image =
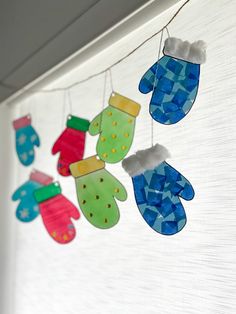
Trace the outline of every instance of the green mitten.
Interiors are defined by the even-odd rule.
[[[75,177],[77,194],[79,204],[82,211],[87,220],[93,225],[98,228],[105,229],[113,227],[119,220],[120,215],[119,213],[119,209],[116,203],[115,198],[121,201],[125,201],[127,198],[127,193],[123,185],[105,169],[105,163],[97,158],[96,155],[70,165],[70,170],[73,177]]]
[[[135,121],[136,117],[139,113],[140,109],[140,105],[132,100],[123,96],[113,92],[110,97],[109,102],[109,106],[102,111],[99,115],[94,118],[90,125],[89,130],[90,135],[96,135],[100,133],[99,138],[96,149],[98,154],[99,158],[106,162],[111,163],[116,163],[122,160],[127,154],[131,146],[133,140],[135,125]]]

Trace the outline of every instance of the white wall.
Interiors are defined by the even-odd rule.
[[[201,82],[198,96],[193,108],[185,119],[173,126],[165,126],[155,123],[155,140],[167,147],[173,155],[169,162],[189,179],[195,188],[196,196],[192,202],[183,201],[188,219],[186,227],[177,235],[170,237],[160,236],[149,228],[140,215],[134,201],[133,190],[130,178],[122,169],[120,164],[106,166],[126,186],[129,195],[127,202],[119,203],[122,218],[116,227],[106,231],[93,228],[83,217],[75,224],[79,236],[68,246],[60,246],[51,240],[44,228],[40,216],[35,222],[26,225],[14,220],[15,203],[7,204],[8,193],[1,195],[5,203],[4,212],[10,214],[13,222],[8,222],[15,234],[15,282],[13,299],[14,309],[11,314],[75,314],[118,314],[122,313],[133,314],[200,314],[234,314],[236,310],[235,288],[236,272],[236,248],[235,244],[236,230],[236,198],[235,194],[236,178],[235,156],[236,150],[235,131],[236,99],[235,92],[236,70],[236,47],[232,44],[235,37],[235,0],[192,0],[170,26],[171,35],[192,41],[203,38],[207,43],[207,63],[201,67]],[[63,92],[51,94],[38,93],[11,108],[11,114],[15,117],[30,112],[33,117],[33,123],[41,136],[42,146],[37,152],[37,159],[33,166],[56,176],[56,157],[51,157],[50,150],[53,143],[62,130],[63,108]],[[159,37],[149,42],[128,59],[112,70],[115,90],[141,103],[142,109],[139,117],[131,153],[150,146],[151,119],[148,113],[149,96],[140,94],[137,89],[138,82],[144,71],[157,59]],[[175,11],[175,7],[124,38],[119,42],[58,80],[51,87],[67,85],[100,70],[119,58],[161,27]],[[99,77],[72,89],[73,114],[91,119],[102,109],[103,77]],[[14,156],[13,164],[19,165],[14,173],[14,182],[9,182],[11,191],[27,179],[30,170],[21,167]],[[76,204],[74,178],[59,178],[65,195]],[[94,155],[97,138],[88,137],[85,156]],[[15,156],[13,138],[7,155]],[[110,90],[108,86],[106,95],[108,100]]]

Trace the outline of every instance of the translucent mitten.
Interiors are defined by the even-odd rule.
[[[143,76],[139,84],[139,88],[140,92],[145,94],[152,91],[152,94],[149,111],[153,119],[163,124],[172,124],[176,123],[186,116],[192,107],[197,95],[199,83],[200,69],[200,64],[204,63],[206,59],[206,44],[200,40],[191,44],[189,42],[174,38],[166,39],[163,52],[164,56],[153,65]]]
[[[89,128],[89,132],[91,135],[95,135],[99,134],[99,137],[96,150],[99,158],[106,162],[111,163],[116,163],[120,161],[125,157],[129,150],[132,144],[134,134],[135,124],[136,118],[139,113],[140,109],[140,105],[137,103],[123,96],[116,93],[112,93],[109,100],[109,106],[106,108],[97,116],[94,119],[91,123]]]
[[[28,166],[32,164],[34,160],[35,155],[34,150],[34,146],[40,147],[40,143],[38,135],[34,129],[31,124],[31,117],[28,115],[13,121],[13,125],[16,132],[16,150],[18,157],[20,161],[24,166]]]
[[[33,170],[30,175],[29,180],[26,182],[16,190],[12,196],[12,200],[15,201],[20,200],[20,202],[17,208],[16,212],[16,216],[20,221],[25,222],[30,222],[34,220],[39,214],[39,208],[37,203],[34,197],[34,191],[43,186],[46,185],[50,184],[52,182],[53,178],[39,171],[35,170]]]
[[[80,215],[76,207],[66,198],[61,194],[61,189],[59,183],[56,182],[49,185],[41,188],[35,191],[34,195],[36,200],[39,204],[40,212],[44,224],[50,236],[57,242],[61,244],[65,244],[73,240],[76,234],[76,232],[73,224],[71,218],[75,219],[75,220],[79,219]]]
[[[194,191],[189,181],[180,173],[168,164],[165,160],[168,156],[168,151],[162,146],[157,144],[152,148],[137,152],[136,154],[125,159],[122,164],[124,168],[132,178],[136,203],[143,218],[152,229],[164,235],[172,235],[182,230],[186,223],[186,216],[185,211],[180,199],[191,200],[194,196]]]
[[[69,165],[74,162],[83,159],[85,144],[86,132],[89,127],[89,121],[84,119],[73,116],[70,115],[67,120],[66,128],[57,140],[54,145],[52,149],[52,153],[53,155],[60,152],[57,169],[59,173],[63,176],[70,176]]]
[[[117,224],[120,216],[118,207],[116,203],[115,198],[121,201],[125,201],[127,198],[127,193],[123,185],[105,169],[105,163],[102,161],[97,159],[96,155],[70,165],[71,175],[75,177],[78,201],[81,209],[87,220],[93,225],[98,228],[105,229],[110,228]]]

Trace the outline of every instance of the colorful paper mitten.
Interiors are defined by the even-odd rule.
[[[70,164],[79,160],[83,159],[85,144],[86,132],[88,129],[90,124],[88,120],[83,119],[70,115],[67,120],[66,128],[57,140],[54,145],[52,149],[52,153],[53,155],[60,152],[57,169],[59,173],[63,176],[70,176],[69,166]]]
[[[70,170],[73,176],[75,177],[77,194],[79,204],[82,211],[87,220],[93,225],[98,228],[105,229],[112,227],[118,223],[120,215],[118,207],[116,203],[115,198],[121,201],[125,201],[127,198],[127,192],[122,184],[104,168],[106,164],[102,161],[97,159],[95,155],[88,158],[70,165]]]
[[[34,220],[39,214],[39,208],[37,203],[34,197],[34,192],[39,188],[52,182],[53,178],[39,171],[35,170],[33,170],[30,175],[29,180],[16,190],[12,196],[12,200],[15,201],[20,200],[20,202],[17,208],[16,212],[16,216],[20,221],[25,222],[30,222]]]
[[[116,163],[120,161],[125,157],[129,150],[131,146],[133,139],[135,126],[135,122],[136,118],[139,113],[140,109],[140,105],[137,103],[123,96],[116,93],[112,93],[109,100],[109,106],[106,108],[97,116],[94,119],[91,123],[89,128],[89,132],[91,135],[95,135],[99,134],[99,137],[96,150],[99,157],[102,160],[109,163]]]
[[[32,164],[34,160],[35,155],[34,150],[34,146],[40,147],[40,141],[38,135],[34,129],[31,124],[31,119],[30,115],[28,115],[13,121],[13,125],[16,132],[16,150],[18,157],[20,161],[24,166],[28,166]]]
[[[191,200],[194,196],[194,191],[189,181],[164,160],[169,157],[168,152],[163,146],[157,144],[152,148],[137,152],[136,154],[125,159],[122,164],[124,168],[132,178],[136,202],[142,216],[149,226],[155,231],[164,235],[172,235],[182,230],[186,223],[186,216],[185,211],[180,199]]]
[[[206,59],[206,44],[200,40],[191,44],[189,42],[174,38],[166,39],[163,52],[164,56],[153,65],[143,76],[139,84],[139,88],[140,92],[145,94],[152,91],[152,98],[151,98],[149,111],[154,120],[166,125],[176,123],[186,116],[192,107],[198,91],[200,71],[200,64],[204,63]]]
[[[50,236],[57,242],[61,244],[65,244],[73,240],[76,234],[76,231],[72,222],[71,219],[72,218],[76,220],[79,219],[80,215],[76,207],[66,198],[61,194],[61,189],[59,183],[56,182],[49,185],[41,188],[35,191],[34,195],[36,200],[39,204],[40,212],[43,222]]]

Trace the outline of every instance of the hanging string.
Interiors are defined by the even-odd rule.
[[[113,94],[114,90],[114,86],[113,83],[112,72],[111,68],[109,68],[109,72],[110,82],[110,86]]]
[[[102,111],[104,109],[105,105],[106,96],[106,92],[107,78],[107,72],[105,72],[104,77],[104,84],[103,91],[102,106]]]
[[[160,58],[162,46],[163,38],[164,28],[161,32],[161,34],[159,44],[157,60],[157,62]],[[151,145],[153,148],[154,142],[154,120],[151,116]],[[156,88],[158,79],[157,78],[158,66],[158,62],[156,65],[156,69],[155,73],[153,87],[154,85],[153,89],[155,89]]]
[[[171,37],[170,34],[170,33],[167,26],[166,25],[165,29],[167,33],[169,39]]]
[[[162,30],[159,43],[158,53],[157,60],[161,59],[160,58],[162,45],[163,37],[164,30]],[[154,87],[155,89],[158,80],[157,80],[158,64],[157,64],[155,73],[154,82]]]
[[[99,128],[99,132],[101,132],[101,128],[103,115],[103,110],[105,106],[106,94],[107,78],[107,72],[105,72],[104,77],[104,83],[103,92],[102,101],[102,105],[99,124],[100,125]]]
[[[168,37],[169,35],[168,27],[181,11],[190,1],[191,0],[188,0],[184,2],[174,14],[168,22],[159,30],[147,38],[132,50],[128,53],[105,69],[91,75],[84,79],[75,82],[65,87],[46,89],[37,90],[18,87],[4,82],[0,80],[0,85],[10,90],[15,91],[22,90],[23,92],[31,94],[36,93],[49,93],[68,90],[73,88],[78,85],[88,81],[108,71],[111,71],[111,69],[126,59],[133,54],[140,48],[165,29],[168,33]]]
[[[63,131],[65,122],[66,104],[66,100],[67,96],[66,98],[67,94],[66,91],[64,91],[63,96],[62,112],[61,128]]]
[[[73,111],[73,106],[71,96],[70,89],[67,90],[67,97],[68,95],[67,99],[68,97],[69,110],[72,115]]]
[[[66,101],[67,95],[66,91],[64,91],[63,96],[62,111],[61,129],[63,131],[64,129],[65,119],[66,105]],[[59,173],[60,172],[56,171],[56,181],[59,182]]]

